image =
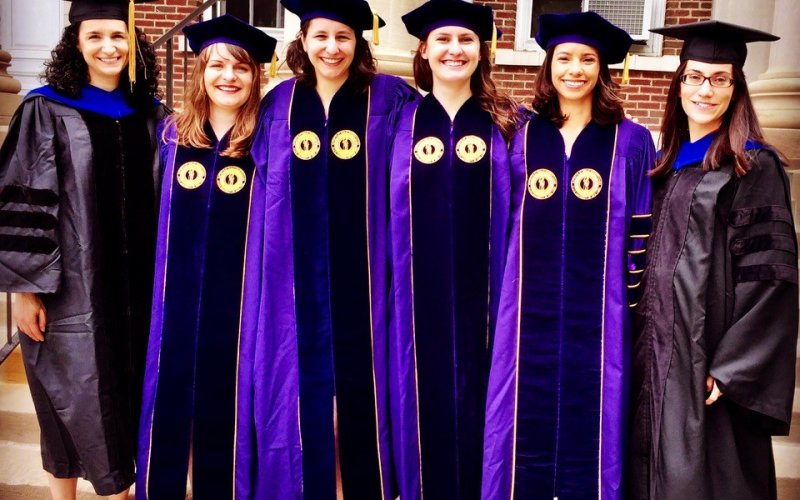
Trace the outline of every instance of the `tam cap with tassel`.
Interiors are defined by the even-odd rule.
[[[633,44],[633,40],[627,32],[611,23],[595,12],[590,11],[586,12],[561,14],[544,14],[539,17],[539,30],[535,37],[536,41],[542,48],[547,49],[563,43],[580,43],[595,48],[600,54],[606,64],[616,64],[624,61],[631,45]]]
[[[128,56],[128,76],[131,86],[136,82],[136,64],[138,48],[138,42],[135,32],[135,11],[134,4],[148,3],[155,0],[72,0],[68,16],[69,23],[73,24],[88,20],[103,19],[124,21],[127,26],[129,47]]]
[[[427,37],[430,32],[443,26],[457,26],[466,28],[476,33],[482,42],[492,42],[492,47],[496,52],[496,41],[502,34],[494,22],[493,10],[487,6],[470,3],[460,0],[430,0],[401,17],[409,34],[423,40]]]
[[[385,21],[372,11],[367,1],[363,0],[281,0],[281,4],[290,12],[298,16],[302,22],[317,18],[324,18],[343,23],[359,33],[368,30],[373,30],[373,43],[377,44],[379,40],[376,34],[379,28],[385,26]]]
[[[207,21],[191,24],[183,28],[183,32],[192,51],[197,55],[206,48],[217,43],[225,43],[241,47],[260,65],[276,58],[275,51],[277,40],[260,30],[230,14],[226,14]]]

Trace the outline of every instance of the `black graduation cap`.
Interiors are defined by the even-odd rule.
[[[593,47],[601,54],[607,64],[613,64],[621,62],[625,59],[633,40],[627,32],[611,23],[595,12],[589,11],[585,12],[562,14],[544,14],[539,17],[539,31],[536,35],[535,39],[540,46],[546,49],[562,43],[579,43]]]
[[[241,47],[247,51],[257,63],[265,63],[272,58],[277,41],[269,35],[232,15],[226,14],[207,21],[186,26],[183,30],[185,36],[192,51],[197,54],[210,45],[217,43],[227,43]]]
[[[129,21],[129,0],[72,0],[68,16],[69,22],[72,24],[86,20],[99,19],[106,19],[121,20],[127,22]],[[132,0],[137,4],[150,2],[154,0]]]
[[[683,40],[684,42],[680,57],[680,61],[693,60],[708,63],[730,63],[740,67],[744,64],[747,54],[746,43],[761,41],[777,41],[779,37],[766,32],[746,27],[714,20],[669,26],[649,30],[652,32]]]
[[[367,1],[363,0],[281,0],[281,4],[289,11],[300,17],[301,21],[305,21],[320,17],[337,21],[349,26],[358,32],[366,30],[371,30],[375,31],[386,24],[378,15],[374,14]]]
[[[487,6],[470,3],[460,0],[431,0],[402,16],[403,21],[409,34],[424,40],[431,31],[444,26],[460,26],[471,30],[476,33],[481,41],[496,40],[500,35],[494,24],[492,9]]]
[[[147,3],[155,0],[72,0],[68,17],[70,24],[73,24],[88,20],[101,19],[121,20],[127,23],[128,29],[129,55],[128,76],[132,88],[136,80],[136,63],[137,45],[135,35],[134,22],[135,18],[133,4]]]

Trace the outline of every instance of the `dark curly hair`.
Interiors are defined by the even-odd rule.
[[[302,38],[307,36],[311,19],[301,22],[300,30],[294,40],[287,45],[286,63],[293,72],[299,83],[311,87],[316,86],[316,77],[314,68],[302,45]],[[358,90],[365,91],[370,84],[376,72],[376,63],[366,39],[365,39],[358,30],[355,34],[356,43],[353,60],[349,69],[349,79]]]
[[[45,63],[45,70],[41,76],[53,89],[62,94],[72,98],[77,97],[81,89],[88,81],[88,66],[78,48],[79,42],[78,36],[80,23],[76,23],[66,27],[58,44],[51,52],[52,59]],[[131,92],[128,76],[127,69],[123,70],[120,80],[120,87],[128,91],[128,101],[135,107],[145,107],[152,104],[153,98],[160,97],[158,82],[160,67],[157,63],[154,47],[147,39],[145,34],[137,28],[138,51],[136,65],[137,79]]]

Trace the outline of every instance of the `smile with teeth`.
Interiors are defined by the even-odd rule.
[[[121,58],[120,55],[115,57],[98,58],[100,61],[106,64],[114,64],[118,62]]]
[[[562,80],[562,81],[567,88],[574,89],[580,88],[582,86],[586,83],[586,81],[576,80]]]
[[[702,110],[709,110],[715,107],[717,105],[715,104],[706,102],[702,102],[692,101],[694,105],[701,109]]]
[[[331,58],[321,57],[320,59],[326,64],[332,65],[336,65],[342,61],[342,59],[338,58]]]
[[[239,87],[226,85],[219,85],[215,87],[220,91],[232,93],[240,90],[240,88]]]
[[[449,60],[445,60],[441,62],[443,65],[453,67],[460,67],[466,64],[466,61]]]

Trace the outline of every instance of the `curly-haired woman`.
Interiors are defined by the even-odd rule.
[[[128,38],[128,2],[72,2],[68,25],[43,76],[49,84],[29,93],[14,117],[0,155],[0,289],[16,292],[12,316],[19,327],[24,363],[41,430],[42,457],[54,498],[74,498],[78,476],[90,480],[98,494],[123,498],[134,479],[134,461],[143,363],[149,324],[153,274],[157,189],[160,183],[155,127],[166,111],[155,99],[158,73],[154,51],[141,32],[136,31],[136,52]],[[135,60],[134,79],[127,72],[130,58]]]

